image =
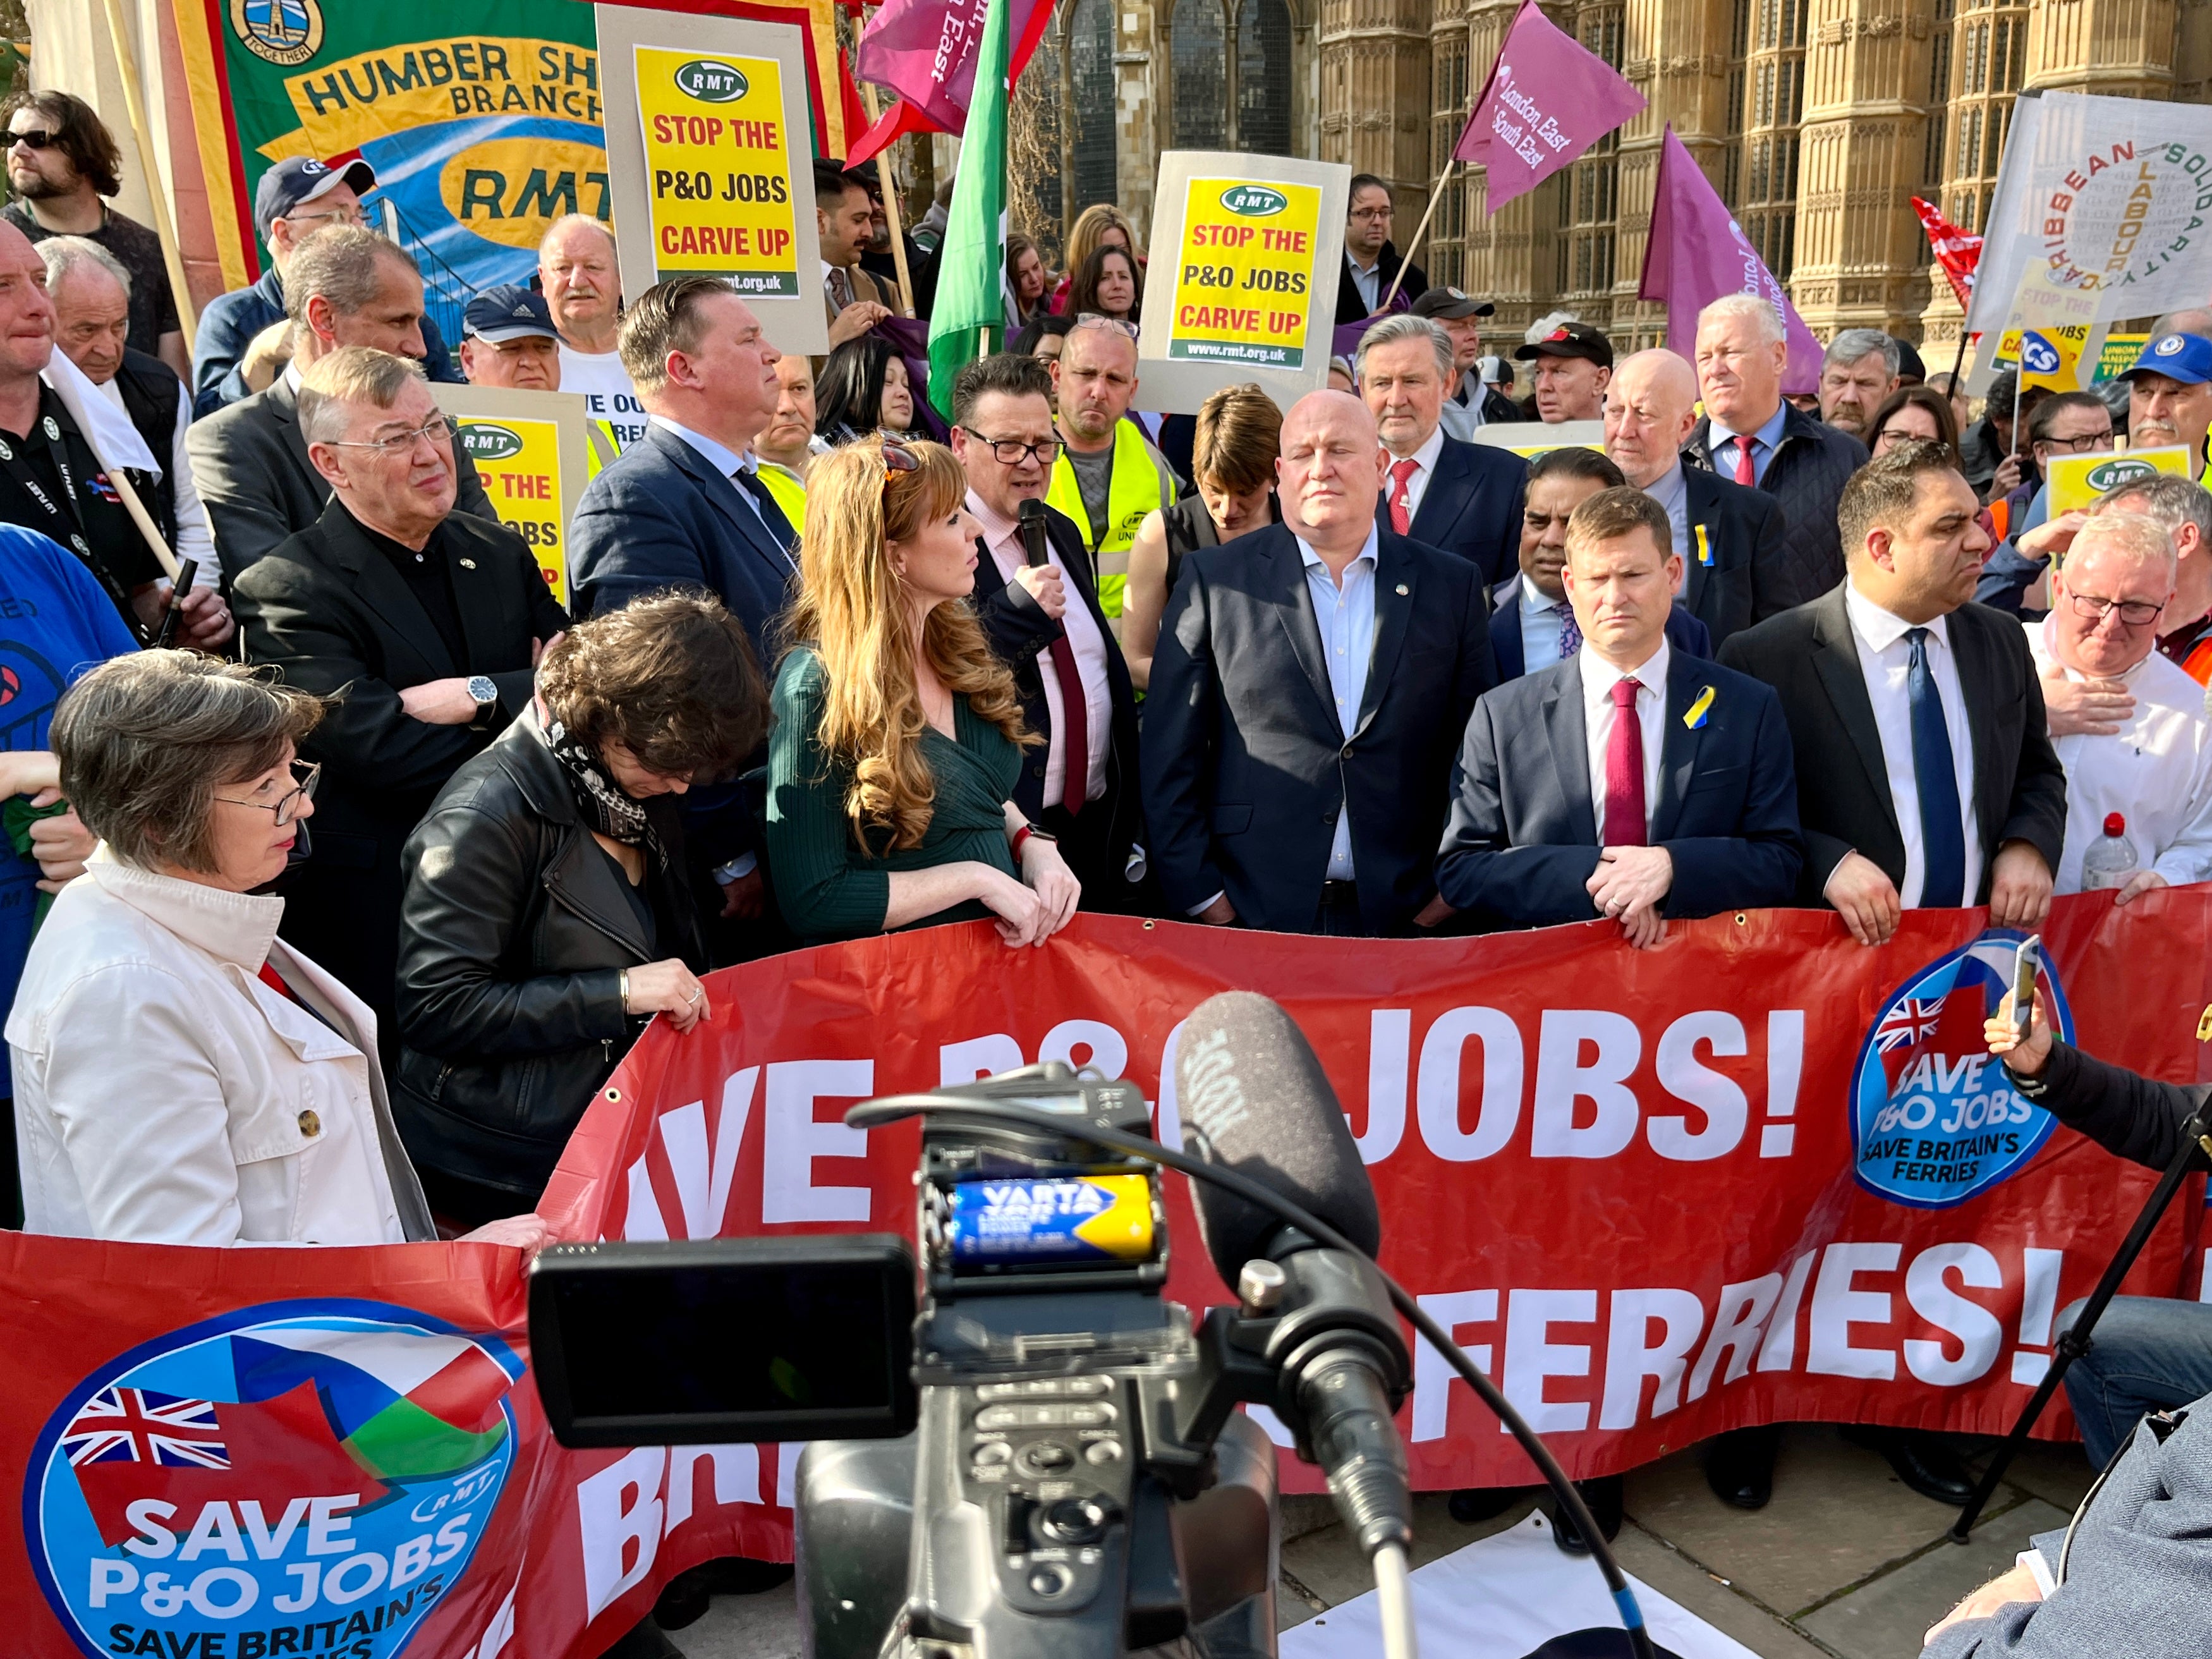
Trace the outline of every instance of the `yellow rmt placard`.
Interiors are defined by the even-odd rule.
[[[740,296],[795,297],[801,292],[791,164],[792,136],[785,125],[781,66],[775,58],[726,54],[710,56],[641,45],[635,47],[637,95],[644,145],[654,263],[659,278],[697,273],[726,277]]]
[[[1311,185],[1215,177],[1188,179],[1166,356],[1171,361],[1217,362],[1293,370],[1304,367],[1320,219],[1321,189]]]
[[[456,422],[459,447],[469,455],[501,521],[517,533],[533,554],[556,602],[566,607],[569,601],[565,506],[574,492],[563,489],[560,424],[554,420],[461,418]]]

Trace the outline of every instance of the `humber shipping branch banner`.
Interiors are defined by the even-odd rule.
[[[1351,169],[1340,165],[1224,152],[1170,151],[1161,157],[1152,244],[1157,252],[1146,271],[1137,404],[1146,410],[1191,413],[1212,391],[1237,383],[1258,383],[1285,409],[1305,392],[1326,386]]]
[[[541,1208],[565,1239],[911,1232],[919,1127],[845,1127],[855,1101],[1058,1057],[1133,1079],[1156,1103],[1160,1138],[1180,1140],[1173,1066],[1180,1022],[1208,994],[1243,986],[1280,999],[1313,1040],[1346,1108],[1382,1202],[1385,1262],[1489,1370],[1578,1478],[1626,1468],[1735,1425],[1795,1419],[2001,1431],[2050,1362],[2057,1311],[2089,1291],[2153,1183],[2017,1096],[1978,1041],[2016,943],[1976,911],[1911,911],[1889,946],[1863,950],[1829,913],[1764,912],[1677,925],[1662,950],[1632,952],[1605,922],[1465,941],[1324,941],[1086,915],[1042,951],[1011,952],[980,922],[799,951],[714,975],[713,1018],[687,1037],[654,1024],[584,1117]],[[531,1378],[519,1253],[476,1244],[223,1251],[3,1235],[0,1262],[11,1340],[0,1352],[0,1456],[21,1524],[0,1530],[0,1620],[9,1659],[139,1654],[237,1659],[343,1653],[361,1659],[589,1659],[637,1621],[675,1572],[718,1555],[788,1556],[795,1446],[564,1450],[550,1442]],[[2105,893],[2060,899],[2046,929],[2045,1003],[2081,1045],[2177,1083],[2207,1075],[2197,1023],[2212,992],[2212,888],[2151,893],[2120,912]],[[1528,1482],[1519,1451],[1425,1347],[1400,1424],[1422,1488]],[[2127,1285],[2144,1295],[2194,1295],[2202,1182],[2170,1209]],[[1194,1306],[1227,1301],[1201,1249],[1182,1181],[1168,1177],[1172,1293]],[[1320,1484],[1283,1453],[1292,1490]],[[2040,1431],[2068,1432],[2062,1401]]]
[[[528,279],[538,240],[553,218],[577,211],[612,221],[616,198],[605,141],[605,96],[594,8],[578,0],[174,0],[195,125],[227,286],[242,286],[266,266],[251,215],[254,190],[266,168],[288,156],[364,157],[402,217],[403,241],[424,256],[435,287],[471,289]],[[797,48],[797,152],[842,155],[848,142],[838,84],[833,0],[665,0],[665,12],[787,24]],[[705,19],[669,15],[665,27],[678,41]],[[434,260],[453,273],[441,285]]]

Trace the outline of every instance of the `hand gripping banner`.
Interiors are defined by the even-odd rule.
[[[1605,923],[1464,941],[1316,940],[1086,915],[1042,950],[1009,951],[980,923],[793,953],[713,976],[714,1018],[687,1037],[653,1025],[584,1118],[541,1207],[563,1237],[640,1239],[912,1230],[916,1127],[848,1130],[841,1115],[855,1101],[1057,1056],[1138,1080],[1173,1142],[1177,1024],[1208,994],[1243,986],[1280,1000],[1312,1038],[1338,1090],[1382,1200],[1385,1261],[1491,1371],[1578,1478],[1627,1468],[1734,1426],[1795,1419],[2001,1431],[2048,1364],[2058,1312],[2088,1291],[2153,1183],[2013,1092],[1978,1039],[2009,970],[2014,940],[1977,912],[1911,912],[1889,946],[1864,951],[1827,914],[1769,912],[1677,925],[1662,949],[1633,953]],[[15,1237],[0,1243],[9,1323],[0,1449],[22,1523],[0,1535],[0,1604],[11,1654],[586,1659],[642,1617],[666,1579],[703,1559],[788,1556],[794,1446],[566,1452],[550,1442],[530,1379],[519,1259],[486,1246],[213,1250]],[[2212,890],[2179,889],[2117,909],[2102,893],[2060,900],[2047,928],[2046,1006],[2082,1048],[2170,1082],[2212,1075],[2195,1033],[2212,994]],[[1423,1488],[1526,1482],[1521,1455],[1425,1349],[1401,1424]],[[2201,1185],[2168,1214],[2128,1284],[2136,1294],[2195,1295]],[[1195,1305],[1222,1300],[1180,1181],[1170,1178],[1174,1293]]]

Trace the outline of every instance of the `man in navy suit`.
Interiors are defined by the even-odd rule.
[[[712,592],[746,625],[764,671],[772,672],[775,626],[796,574],[795,532],[758,477],[750,446],[772,417],[781,392],[775,373],[780,356],[750,307],[719,277],[684,276],[656,284],[630,306],[620,330],[617,349],[650,423],[583,491],[570,531],[572,609],[580,617],[615,610],[641,595],[673,586]],[[695,789],[684,805],[692,855],[721,887],[725,918],[750,919],[763,912],[766,885],[754,860],[752,829],[734,783]],[[717,955],[732,955],[738,947],[718,937]]]
[[[1149,848],[1171,914],[1283,932],[1375,936],[1402,935],[1446,914],[1434,898],[1434,851],[1447,814],[1453,750],[1469,710],[1494,679],[1481,575],[1469,562],[1377,526],[1374,510],[1388,459],[1366,409],[1348,393],[1316,391],[1293,404],[1283,424],[1276,477],[1284,521],[1188,556],[1162,624],[1145,711],[1140,759]]]
[[[1668,516],[1675,550],[1686,564],[1682,603],[1705,624],[1716,650],[1727,637],[1788,607],[1787,544],[1784,511],[1773,496],[1685,463],[1680,449],[1696,424],[1696,373],[1686,360],[1662,348],[1634,354],[1620,365],[1606,395],[1604,415],[1606,452],[1630,483],[1657,499]]]
[[[1425,318],[1401,314],[1380,319],[1362,336],[1357,361],[1358,384],[1389,457],[1376,515],[1382,528],[1467,558],[1480,568],[1487,587],[1510,574],[1518,538],[1528,464],[1505,449],[1459,442],[1440,429],[1443,396],[1455,369],[1452,340],[1443,326]]]
[[[1667,919],[1790,902],[1802,860],[1792,746],[1778,696],[1762,682],[1671,648],[1663,635],[1680,566],[1664,510],[1644,493],[1625,487],[1596,492],[1573,512],[1564,580],[1583,646],[1574,655],[1486,695],[1465,728],[1456,798],[1438,860],[1438,887],[1446,902],[1486,927],[1539,926],[1610,916],[1639,948],[1661,943]]]
[[[1568,447],[1540,455],[1531,468],[1519,544],[1519,572],[1492,589],[1492,638],[1501,683],[1545,669],[1579,651],[1583,640],[1563,584],[1568,529],[1573,512],[1592,496],[1625,483],[1620,471],[1606,457],[1587,447]],[[1672,649],[1704,659],[1714,654],[1705,625],[1685,608],[1678,596],[1667,614],[1664,634]]]

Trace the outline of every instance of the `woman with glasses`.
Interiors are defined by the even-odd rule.
[[[1023,726],[1013,677],[992,652],[966,601],[974,586],[980,527],[964,507],[967,478],[951,451],[933,444],[854,443],[818,461],[810,484],[798,596],[773,699],[765,840],[771,879],[785,920],[803,939],[817,943],[945,921],[990,918],[1007,945],[1040,945],[1073,917],[1080,890],[1052,838],[1035,830],[1012,801],[1024,750],[1039,741]]]
[[[295,751],[325,714],[320,700],[250,670],[181,650],[121,656],[94,670],[62,696],[51,732],[63,790],[100,843],[84,876],[64,888],[31,951],[6,1030],[13,1072],[27,1231],[170,1244],[387,1244],[434,1237],[429,1212],[394,1129],[375,1055],[374,1016],[337,979],[276,936],[285,902],[264,892],[305,842],[319,775]],[[517,1217],[471,1236],[484,1241],[534,1246],[544,1234],[534,1217]]]
[[[465,1222],[511,1212],[536,1202],[584,1108],[653,1016],[688,1034],[713,1012],[700,979],[708,958],[686,869],[680,801],[691,786],[727,776],[766,732],[767,700],[744,627],[714,597],[671,591],[580,623],[544,654],[533,705],[448,783],[406,844],[398,965],[399,1057],[395,1102],[399,1124],[436,1210]]]
[[[888,342],[873,336],[865,336],[836,346],[828,356],[816,384],[817,434],[831,444],[842,443],[878,434],[903,438],[913,428],[915,414],[913,393],[906,366]]]
[[[1871,453],[1877,455],[1905,441],[1931,441],[1943,443],[1956,452],[1959,441],[1958,431],[1949,399],[1941,392],[1918,385],[1899,388],[1881,404],[1868,427],[1866,439]]]
[[[1068,313],[1078,318],[1097,317],[1134,326],[1140,321],[1141,280],[1134,258],[1119,247],[1109,246],[1097,250],[1077,270],[1069,295]]]

